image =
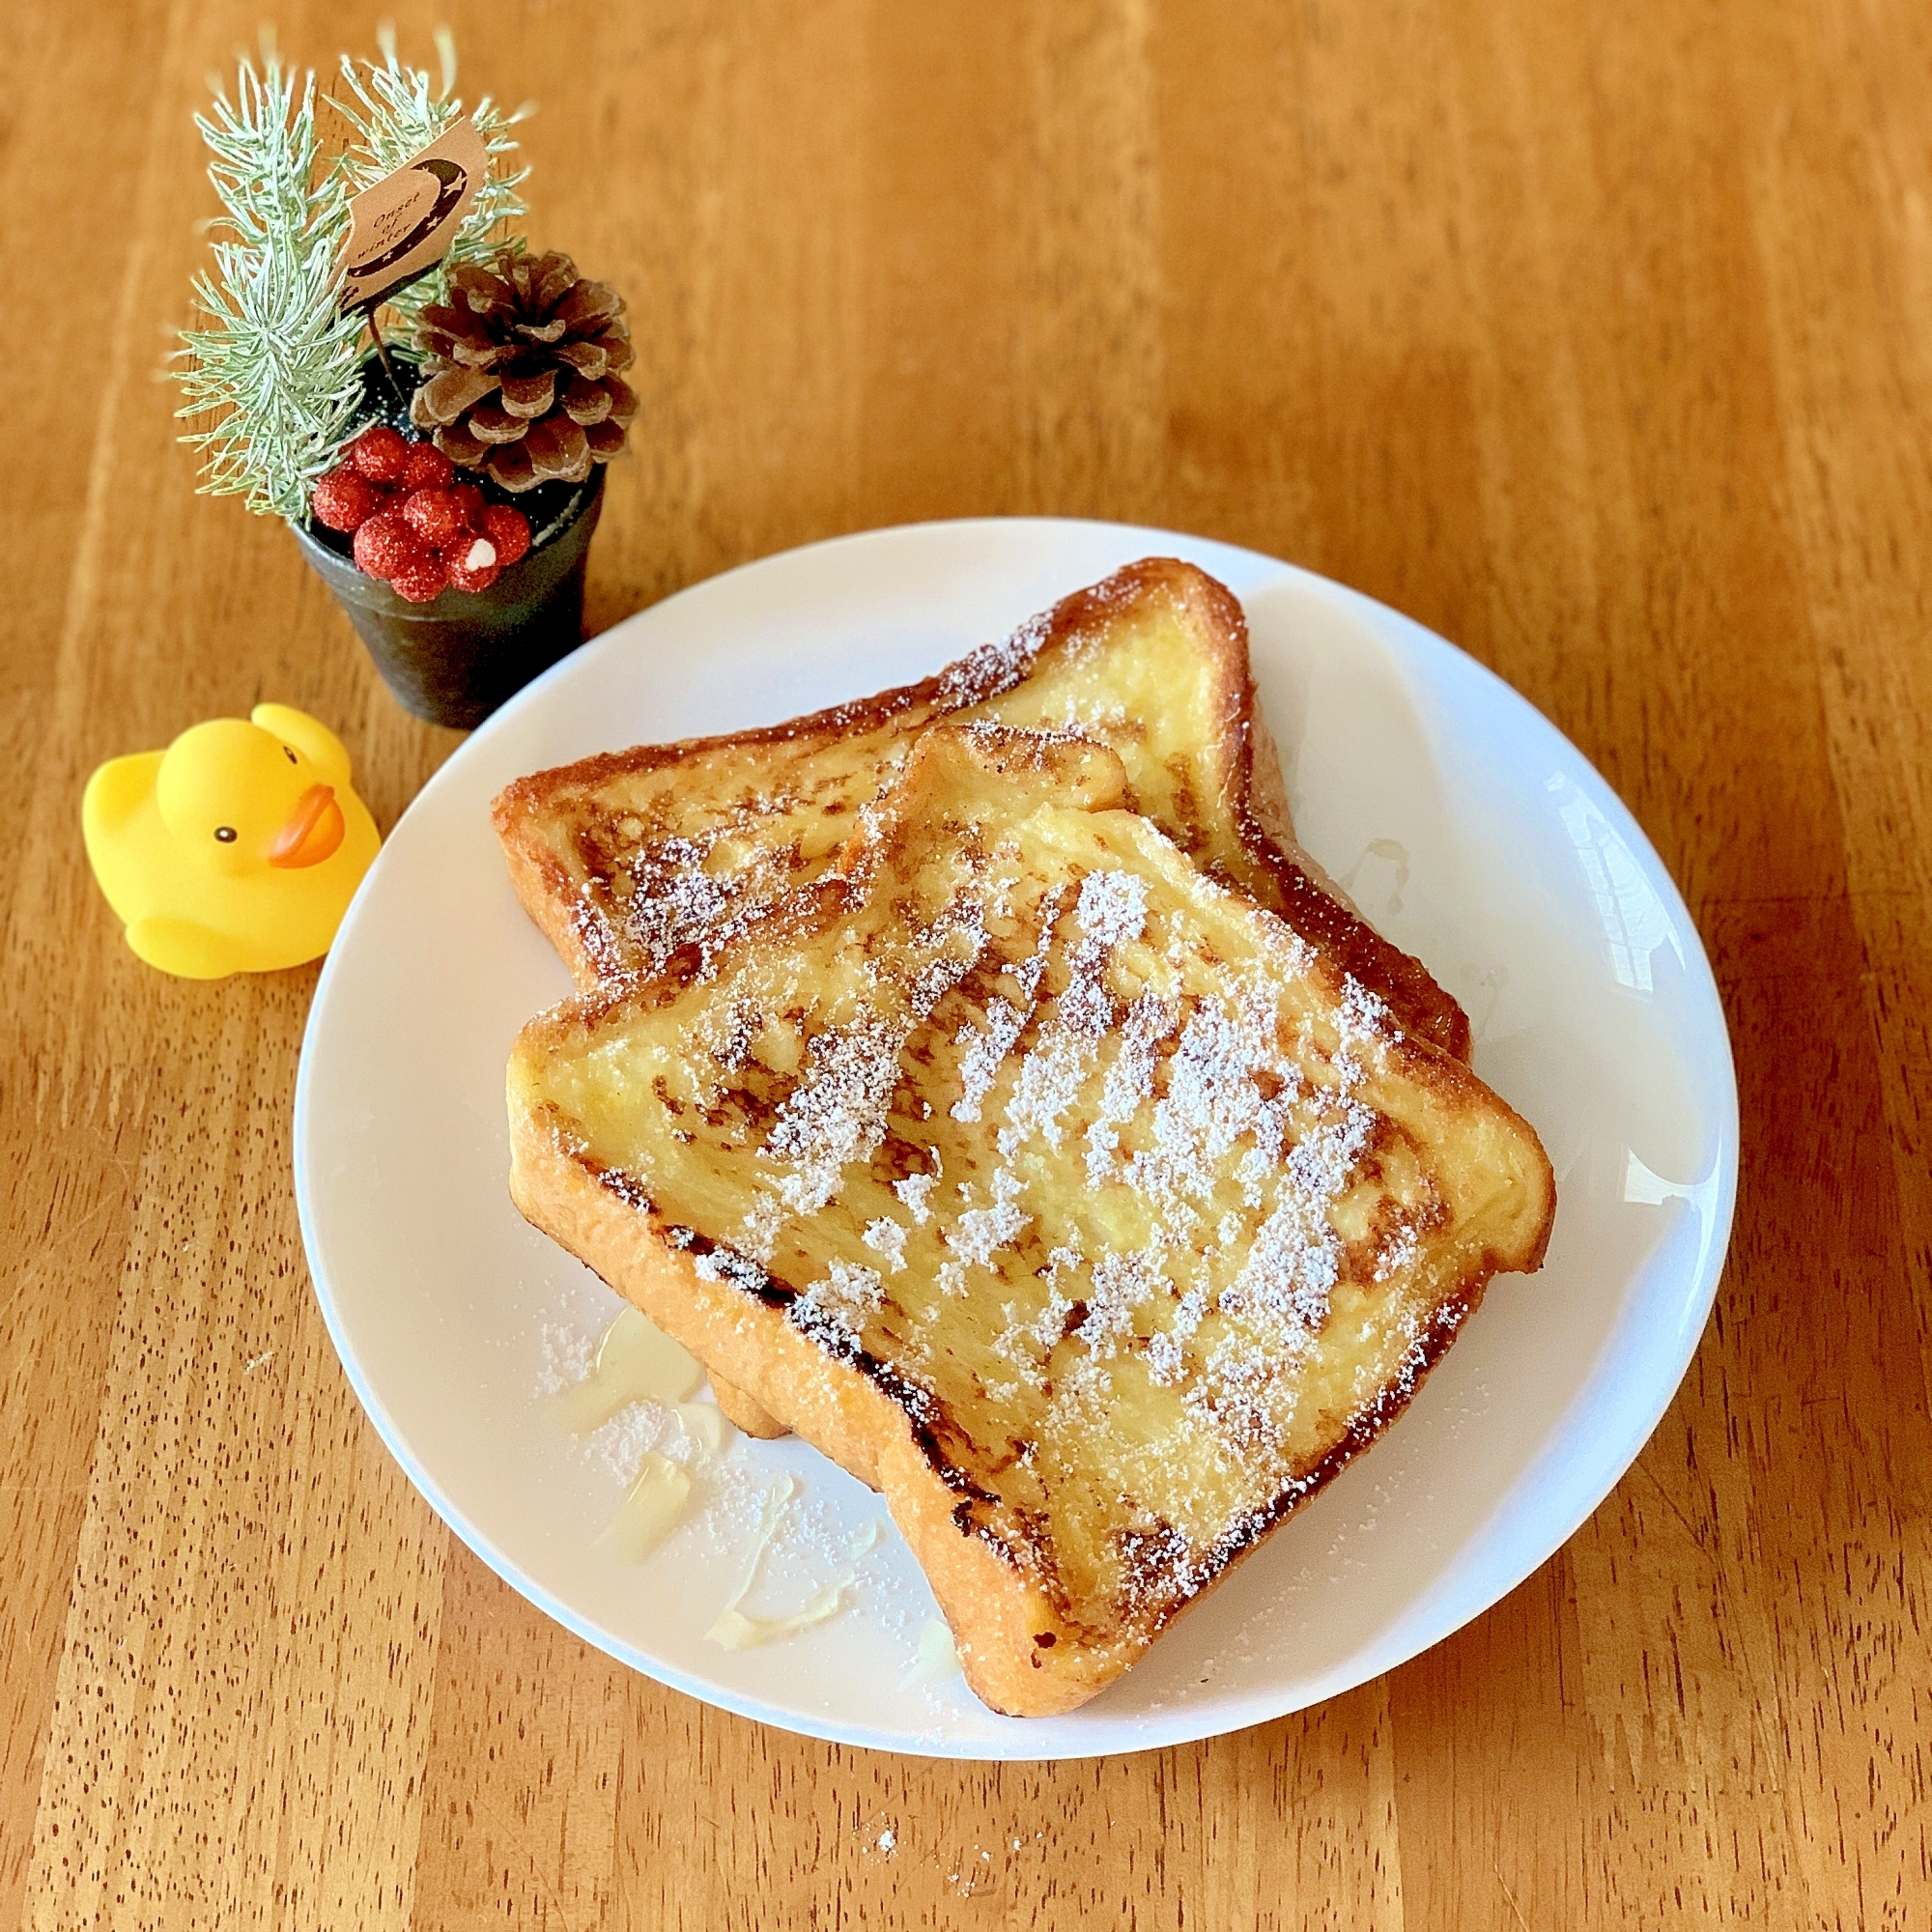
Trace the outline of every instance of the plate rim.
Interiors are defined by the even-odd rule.
[[[353,1391],[386,1450],[444,1526],[510,1588],[601,1654],[700,1702],[800,1736],[895,1754],[967,1762],[1073,1761],[1169,1748],[1278,1721],[1399,1668],[1484,1616],[1566,1547],[1626,1476],[1676,1400],[1707,1327],[1728,1256],[1739,1182],[1741,1122],[1730,1024],[1702,935],[1668,867],[1622,797],[1566,733],[1487,664],[1427,626],[1358,589],[1264,552],[1165,527],[1100,519],[1025,516],[918,520],[829,536],[755,557],[681,587],[617,620],[525,687],[458,745],[405,806],[347,912],[309,998],[293,1102],[292,1169],[304,1259],[331,1345]],[[1022,529],[1046,534],[1068,527],[1222,553],[1286,576],[1385,634],[1390,625],[1424,651],[1444,650],[1556,739],[1596,791],[1592,801],[1637,858],[1653,889],[1690,942],[1683,961],[1694,997],[1709,1009],[1716,1081],[1705,1115],[1715,1143],[1712,1230],[1696,1266],[1697,1280],[1667,1378],[1658,1378],[1659,1400],[1627,1427],[1603,1465],[1608,1472],[1556,1539],[1525,1565],[1507,1564],[1482,1604],[1418,1643],[1397,1642],[1395,1657],[1357,1652],[1330,1689],[1204,1726],[1185,1723],[1186,1696],[1140,1720],[1147,1737],[1028,1749],[1024,1734],[951,1742],[928,1731],[910,1734],[794,1712],[775,1713],[757,1698],[639,1651],[594,1623],[494,1546],[425,1466],[351,1348],[344,1315],[318,1261],[320,1238],[308,1178],[315,1041],[336,977],[391,847],[438,791],[482,755],[494,735],[538,705],[591,649],[611,649],[621,633],[688,598],[815,553],[943,530],[992,537]]]

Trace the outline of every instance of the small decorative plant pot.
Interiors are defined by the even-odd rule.
[[[519,690],[582,642],[584,578],[588,548],[600,515],[606,469],[601,464],[540,521],[532,516],[531,549],[480,594],[446,588],[429,604],[409,603],[385,582],[360,571],[334,532],[290,524],[304,555],[335,595],[397,699],[412,714],[433,724],[472,728]],[[532,494],[550,497],[558,485]]]

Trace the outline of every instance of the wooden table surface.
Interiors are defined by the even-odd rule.
[[[1491,1613],[1406,1667],[1308,1713],[1195,1747],[1062,1767],[952,1767],[820,1745],[723,1715],[628,1673],[542,1618],[453,1542],[377,1441],[328,1345],[308,1283],[290,1183],[291,1090],[314,969],[207,985],[169,980],[134,962],[82,864],[77,801],[95,763],[272,696],[338,724],[385,829],[457,740],[402,715],[283,528],[197,497],[157,372],[213,209],[189,115],[263,13],[258,0],[8,8],[0,205],[10,215],[9,460],[2,474],[5,1283],[0,1296],[0,1926],[557,1928],[883,1926],[1900,1927],[1932,1923],[1928,1360],[1932,474],[1932,11],[1905,0],[996,0],[967,10],[867,0],[498,0],[453,9],[469,89],[535,99],[531,231],[630,294],[645,410],[591,557],[593,629],[724,567],[817,537],[918,518],[1043,512],[1151,521],[1288,556],[1404,609],[1492,665],[1579,743],[1630,803],[1685,890],[1724,990],[1741,1077],[1746,1166],[1730,1263],[1694,1367],[1640,1461],[1572,1544]],[[342,43],[338,8],[279,8],[283,49],[325,65]],[[403,45],[427,60],[434,12],[411,0]]]

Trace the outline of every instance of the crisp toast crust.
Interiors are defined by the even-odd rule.
[[[1129,803],[1122,762],[1089,743],[988,727],[932,729],[828,872],[762,910],[702,963],[575,1002],[526,1027],[511,1063],[512,1190],[520,1208],[764,1408],[884,1493],[952,1626],[971,1686],[994,1707],[1025,1716],[1070,1709],[1119,1675],[1184,1607],[1387,1425],[1499,1270],[1539,1264],[1554,1206],[1548,1164],[1530,1130],[1455,1058],[1404,1032],[1321,929],[1302,932],[1204,875]]]
[[[518,896],[564,959],[581,990],[675,970],[713,950],[734,925],[830,867],[862,810],[890,782],[923,731],[939,720],[1083,729],[1122,756],[1135,805],[1205,868],[1228,879],[1301,928],[1314,930],[1409,1032],[1465,1059],[1470,1041],[1466,1017],[1423,967],[1361,922],[1294,843],[1278,767],[1255,704],[1244,618],[1236,599],[1205,572],[1175,559],[1149,558],[1067,598],[1002,643],[983,647],[928,679],[770,727],[607,753],[516,781],[497,797],[492,811]]]

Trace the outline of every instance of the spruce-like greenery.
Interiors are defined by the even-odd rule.
[[[242,497],[248,509],[298,521],[306,515],[309,487],[335,462],[362,395],[363,315],[338,313],[336,298],[352,196],[425,148],[464,116],[454,88],[455,51],[445,31],[437,35],[442,73],[434,91],[428,73],[399,62],[392,33],[380,35],[381,64],[341,61],[350,99],[319,99],[314,72],[287,70],[266,39],[260,66],[243,57],[233,96],[221,94],[196,124],[213,156],[209,172],[225,213],[214,224],[213,266],[193,282],[202,326],[182,332],[183,416],[213,420],[183,440],[202,453],[202,491]],[[470,115],[492,156],[491,174],[462,224],[445,265],[396,297],[393,307],[406,327],[445,292],[449,267],[479,259],[500,244],[492,232],[526,212],[516,190],[528,171],[506,171],[517,145],[508,130],[520,115],[502,113],[486,98]],[[317,132],[317,109],[334,107],[351,128],[347,146],[328,154]]]
[[[439,88],[432,94],[428,72],[399,64],[392,28],[383,28],[378,37],[384,63],[358,65],[344,54],[340,69],[356,105],[338,98],[332,102],[356,130],[346,160],[358,188],[394,171],[464,118],[463,102],[453,97],[456,64],[453,39],[445,27],[435,33],[441,68]],[[498,226],[520,218],[527,212],[517,191],[529,170],[506,171],[518,145],[509,130],[525,110],[505,114],[486,96],[469,115],[491,156],[490,172],[459,228],[450,250],[437,270],[395,295],[390,305],[412,330],[425,304],[446,300],[450,270],[490,257],[501,246]]]

